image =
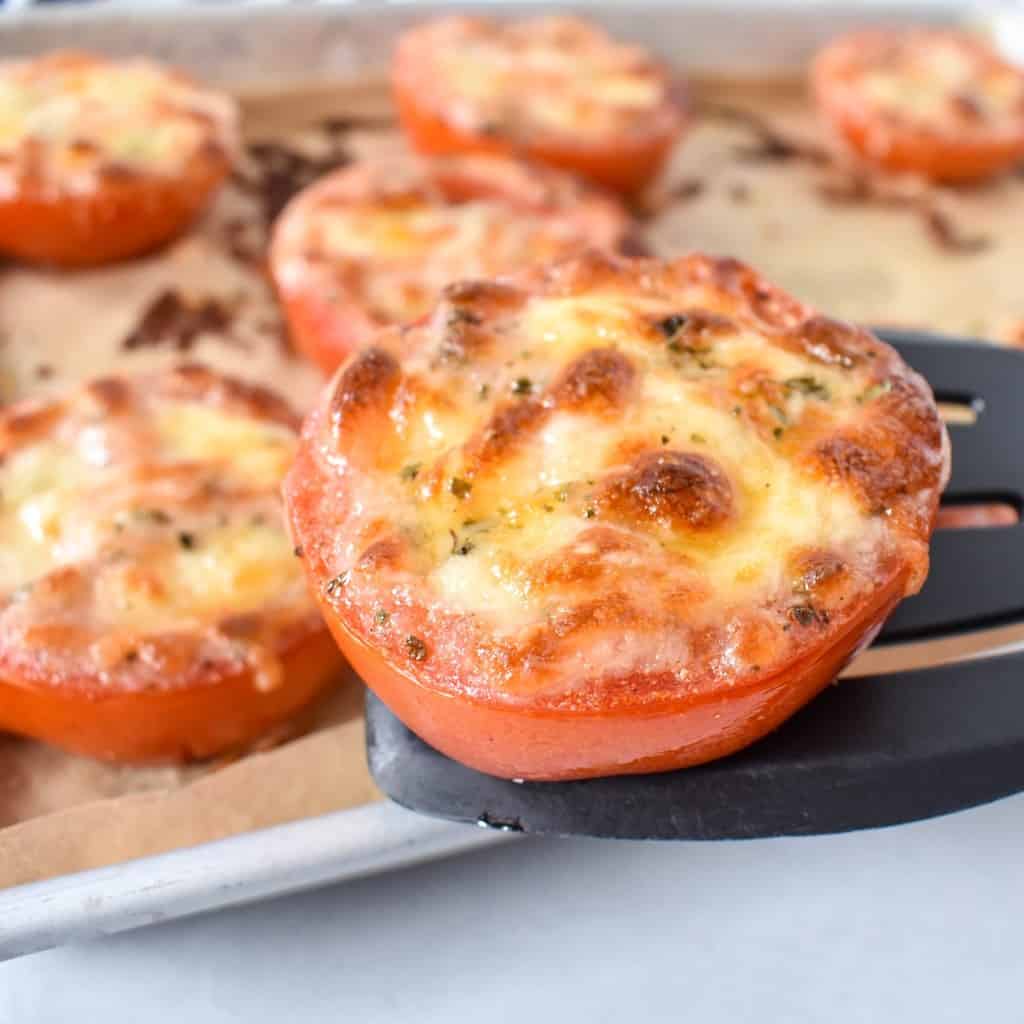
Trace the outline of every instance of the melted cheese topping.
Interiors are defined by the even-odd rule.
[[[177,174],[205,147],[216,147],[223,154],[232,154],[236,146],[236,111],[228,96],[205,90],[152,62],[139,59],[115,63],[75,54],[59,54],[33,61],[13,62],[0,66],[0,156],[7,168],[38,176],[67,189],[91,187],[96,175],[111,168],[169,175]]]
[[[923,581],[928,531],[946,471],[947,441],[927,389],[888,348],[857,329],[814,317],[737,265],[693,256],[666,269],[640,264],[612,279],[604,262],[561,267],[534,290],[495,285],[465,296],[455,289],[425,327],[404,332],[354,361],[338,379],[319,441],[322,455],[345,482],[346,506],[327,510],[343,542],[323,553],[326,582],[337,581],[328,596],[357,633],[366,627],[367,609],[383,609],[398,640],[375,628],[371,640],[403,658],[400,630],[430,629],[438,673],[470,674],[472,686],[492,685],[500,664],[505,686],[555,694],[582,685],[577,673],[668,672],[681,682],[766,671],[853,618],[884,581],[903,571],[911,591]],[[456,313],[473,313],[476,334],[453,362],[445,343]],[[587,653],[625,634],[607,665]],[[529,680],[510,666],[531,664]],[[467,643],[478,653],[466,668]]]
[[[408,34],[406,46],[429,55],[429,74],[424,74],[421,86],[431,91],[456,122],[474,130],[485,129],[525,135],[532,132],[600,137],[638,129],[669,102],[665,72],[639,47],[617,43],[600,30],[572,17],[543,17],[501,25],[483,20],[456,17],[434,21]]]
[[[966,130],[983,126],[989,131],[1005,126],[1018,128],[1024,118],[1024,73],[1000,59],[979,40],[943,32],[927,33],[916,32],[880,43],[875,47],[863,46],[850,53],[852,66],[861,68],[855,84],[859,94],[878,112],[927,126],[957,125]]]
[[[363,281],[366,300],[373,315],[381,321],[412,320],[430,307],[445,284],[458,279],[490,276],[549,261],[568,253],[579,245],[579,235],[571,226],[513,210],[498,201],[479,201],[450,207],[416,206],[397,212],[355,210],[349,215],[336,210],[327,214],[319,225],[324,255],[333,265],[373,264],[372,270],[367,268]]]
[[[25,654],[45,639],[47,658],[68,670],[108,672],[120,667],[109,652],[131,653],[131,666],[149,641],[165,636],[199,638],[194,661],[244,660],[252,649],[274,645],[275,630],[309,618],[313,612],[281,517],[277,491],[297,442],[293,428],[240,403],[212,404],[205,384],[190,394],[166,393],[149,377],[112,398],[87,386],[64,402],[25,413],[16,406],[3,418],[9,440],[0,474],[0,644],[9,656],[12,644]],[[244,641],[234,637],[232,624],[256,616],[244,629]],[[52,642],[53,629],[69,628],[61,643]]]
[[[611,200],[589,194],[572,179],[558,173],[525,168],[514,160],[478,156],[458,159],[353,165],[320,183],[294,203],[276,228],[274,271],[282,290],[310,287],[311,278],[324,280],[316,288],[337,291],[358,302],[380,324],[417,319],[435,303],[443,287],[452,281],[498,276],[566,257],[586,245],[616,247],[625,229],[626,215]]]

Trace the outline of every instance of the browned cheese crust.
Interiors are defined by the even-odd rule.
[[[584,709],[618,702],[652,709],[681,695],[761,682],[841,641],[884,587],[914,593],[927,573],[928,541],[948,469],[948,440],[926,383],[869,332],[819,315],[736,261],[694,254],[666,264],[589,255],[512,281],[453,285],[433,312],[417,325],[382,332],[338,374],[311,422],[286,488],[294,527],[324,601],[346,631],[431,688],[505,702]]]

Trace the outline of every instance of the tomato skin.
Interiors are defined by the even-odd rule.
[[[872,639],[903,595],[903,578],[898,576],[878,592],[872,606],[834,646],[773,679],[700,698],[682,699],[656,711],[609,707],[599,713],[575,714],[547,709],[534,710],[464,697],[457,699],[422,684],[391,666],[376,652],[351,635],[326,604],[321,605],[326,621],[350,664],[373,691],[407,727],[444,754],[479,771],[499,777],[539,781],[562,781],[594,777],[671,771],[709,762],[741,750],[775,729],[830,684],[862,644],[864,634]],[[647,680],[640,675],[629,680],[641,689]]]
[[[330,298],[322,288],[285,284],[278,280],[276,285],[278,296],[285,310],[291,339],[297,350],[317,366],[325,375],[329,375],[347,355],[364,345],[379,327],[356,302],[346,303]]]
[[[65,269],[93,267],[145,255],[181,235],[202,212],[229,172],[230,162],[222,153],[212,151],[198,155],[180,176],[164,177],[142,173],[103,177],[94,189],[83,193],[55,192],[30,179],[23,179],[11,193],[0,196],[0,251],[25,262]]]
[[[13,675],[0,665],[0,728],[46,742],[73,753],[109,761],[132,763],[185,762],[243,749],[309,705],[335,681],[344,665],[336,647],[317,622],[297,632],[288,650],[281,655],[281,685],[261,691],[250,670],[163,690],[115,690],[93,679],[77,682],[64,681],[58,686]]]
[[[641,192],[658,176],[687,126],[682,116],[656,133],[631,138],[623,137],[602,146],[590,146],[568,139],[563,142],[541,140],[523,145],[502,138],[465,132],[438,112],[430,110],[420,98],[413,83],[396,73],[394,90],[396,107],[403,130],[416,150],[427,155],[448,155],[474,152],[521,157],[579,175],[596,185],[627,196]]]
[[[831,126],[858,157],[891,173],[918,175],[939,183],[963,184],[981,181],[1006,172],[1024,158],[1024,119],[1011,131],[1002,133],[978,131],[964,132],[931,130],[920,124],[891,122],[878,114],[858,95],[855,83],[848,82],[849,66],[866,49],[881,45],[892,36],[886,33],[868,32],[844,37],[827,46],[817,57],[811,70],[811,89],[818,107]],[[972,41],[964,41],[972,50],[977,44]]]

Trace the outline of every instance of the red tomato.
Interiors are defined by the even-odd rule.
[[[179,74],[143,60],[113,62],[83,54],[59,53],[35,60],[6,64],[0,72],[0,93],[13,112],[0,143],[0,251],[29,262],[72,268],[104,264],[148,253],[183,232],[202,211],[228,173],[236,131],[234,106],[227,97],[200,89]]]
[[[867,31],[845,36],[828,45],[815,60],[810,79],[817,102],[826,119],[859,157],[888,171],[917,174],[939,182],[974,182],[1009,170],[1024,157],[1024,72],[1000,57],[980,38],[956,31],[919,29],[904,31]]]
[[[328,176],[293,199],[275,225],[270,252],[271,271],[297,347],[328,373],[346,356],[368,340],[380,326],[415,320],[431,307],[445,284],[454,280],[502,275],[570,255],[586,247],[618,249],[630,240],[633,224],[617,202],[590,190],[568,175],[505,158],[480,155],[431,159],[407,158],[357,163]]]
[[[59,399],[11,405],[0,414],[0,485],[4,494],[5,553],[0,571],[0,729],[32,737],[80,754],[118,761],[185,761],[235,751],[282,727],[335,681],[342,661],[308,594],[281,516],[279,484],[296,442],[294,415],[271,393],[195,367],[138,378],[104,378],[86,384]]]
[[[308,422],[284,491],[288,514],[314,594],[342,650],[368,683],[407,725],[439,750],[481,771],[512,778],[561,779],[675,769],[725,755],[760,738],[817,693],[874,634],[900,598],[919,589],[927,573],[927,546],[948,468],[948,439],[928,387],[892,350],[863,330],[819,316],[735,261],[693,255],[667,264],[590,255],[504,281],[450,285],[436,309],[414,325],[385,330],[340,368]]]
[[[394,94],[401,122],[414,147],[427,154],[482,152],[515,154],[576,173],[599,185],[627,195],[638,192],[656,177],[685,129],[688,115],[681,85],[673,81],[667,69],[640,48],[617,43],[599,29],[572,17],[545,17],[509,23],[466,17],[450,17],[432,21],[408,31],[399,41],[393,67]]]

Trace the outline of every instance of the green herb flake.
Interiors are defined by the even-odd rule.
[[[889,378],[872,385],[865,390],[857,399],[858,404],[865,404],[873,401],[892,391],[892,382]]]
[[[472,484],[468,481],[459,477],[453,477],[450,482],[449,486],[449,490],[452,495],[461,500],[467,498],[470,494],[472,490]]]
[[[178,535],[178,541],[183,550],[193,550],[196,545],[196,538],[192,533],[185,531],[181,531]]]
[[[589,506],[584,509],[583,515],[585,519],[593,519],[596,515],[596,510],[593,506]]]
[[[384,627],[390,622],[390,613],[383,609],[377,609],[374,614],[374,622],[377,627]]]
[[[773,430],[773,437],[777,440],[782,439],[785,430],[781,427],[775,427]]]
[[[490,392],[490,388],[488,384],[485,383],[480,385],[477,391],[477,396],[480,401],[486,400],[489,396]]]
[[[690,439],[691,443],[698,444],[706,444],[706,437],[699,433],[690,433]]]
[[[519,377],[513,383],[511,389],[513,394],[521,396],[531,394],[533,389],[532,381],[527,377]]]
[[[411,481],[416,479],[422,467],[422,463],[417,462],[408,464],[402,468],[399,475],[402,480],[407,481]]]
[[[802,376],[788,379],[782,383],[789,391],[796,392],[823,401],[828,401],[831,397],[828,387],[816,378],[811,376]]]

